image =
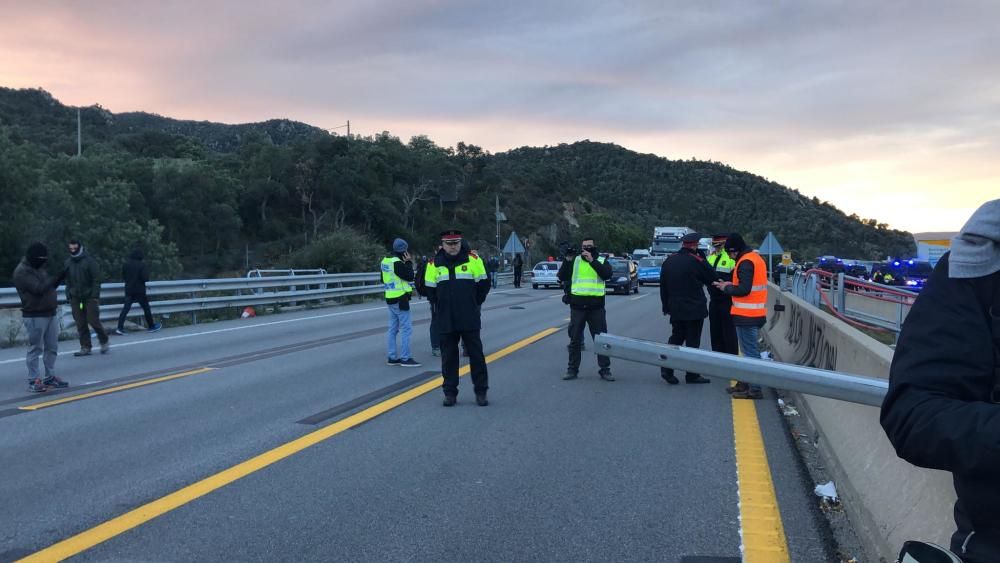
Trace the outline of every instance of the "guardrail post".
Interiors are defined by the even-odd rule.
[[[835,305],[841,313],[846,312],[846,303],[845,280],[845,273],[838,273],[837,278],[837,289]]]

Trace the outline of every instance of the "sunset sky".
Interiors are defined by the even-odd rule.
[[[357,2],[141,2],[16,2],[0,0],[0,87],[42,87],[70,106],[99,104],[114,112],[141,110],[173,117],[234,123],[284,117],[330,128],[351,120],[352,132],[366,135],[386,130],[403,138],[424,133],[443,146],[465,141],[493,151],[591,139],[676,159],[696,158],[724,162],[834,203],[843,210],[915,232],[957,230],[979,204],[1000,194],[1000,2],[711,2],[530,2],[397,0]]]

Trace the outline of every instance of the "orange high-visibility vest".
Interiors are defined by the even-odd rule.
[[[761,318],[766,318],[767,290],[767,267],[761,256],[755,252],[749,251],[739,258],[733,271],[733,285],[740,285],[739,270],[741,263],[748,260],[754,264],[754,273],[751,291],[748,295],[742,297],[732,296],[732,302],[731,315],[744,317]]]

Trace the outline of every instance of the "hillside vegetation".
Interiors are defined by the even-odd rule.
[[[602,248],[617,251],[647,246],[654,225],[686,225],[705,232],[736,231],[758,244],[769,230],[799,259],[828,254],[858,258],[912,255],[913,238],[874,220],[848,216],[829,204],[749,173],[716,162],[682,161],[633,152],[615,145],[585,141],[543,148],[526,147],[492,155],[466,142],[447,149],[420,135],[405,142],[387,132],[370,138],[336,136],[306,124],[285,120],[239,125],[181,121],[144,113],[115,114],[97,106],[82,109],[83,155],[76,158],[76,109],[64,106],[43,90],[0,89],[0,253],[0,283],[5,283],[30,240],[48,242],[55,264],[65,257],[64,241],[79,237],[113,280],[121,260],[137,243],[145,248],[157,278],[238,274],[247,268],[305,266],[350,272],[374,264],[383,248],[395,237],[407,238],[417,253],[432,253],[437,232],[449,225],[464,229],[474,246],[491,253],[495,239],[494,202],[497,195],[509,221],[501,225],[501,245],[512,229],[531,240],[535,258],[554,252],[559,242],[586,234],[597,238]]]

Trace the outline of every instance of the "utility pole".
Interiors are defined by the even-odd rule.
[[[346,133],[348,138],[350,138],[351,133],[350,132],[350,122],[351,121],[347,120],[346,124],[327,129],[328,132],[333,132],[337,129],[346,128]]]
[[[77,114],[78,119],[77,142],[77,146],[78,150],[77,153],[77,157],[82,156],[82,132],[81,111],[78,107]]]

